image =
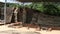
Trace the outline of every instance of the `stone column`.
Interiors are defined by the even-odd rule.
[[[25,6],[23,9],[23,24],[26,20],[26,15]]]
[[[18,8],[16,8],[14,12],[15,18],[15,22],[17,22],[17,15],[18,11],[17,13]]]

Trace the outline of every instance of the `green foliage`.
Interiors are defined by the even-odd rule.
[[[41,2],[35,3],[33,2],[32,4],[28,5],[26,5],[26,7],[31,8],[32,6],[32,9],[38,10],[43,13],[50,15],[54,15],[59,16],[60,14],[60,2]]]
[[[7,7],[20,7],[20,5],[19,4],[9,3],[8,2]]]
[[[60,16],[60,2],[32,2],[32,4],[23,6],[23,5],[16,4],[12,3],[7,3],[7,7],[20,7],[18,8],[23,7],[27,7],[33,9],[38,10],[43,13],[50,15],[53,15]],[[3,7],[4,7],[4,4],[3,4],[1,5],[0,6]]]
[[[7,3],[6,6],[9,7],[19,7],[22,6],[16,3]],[[4,3],[0,3],[0,7],[4,7],[5,4]]]
[[[58,7],[57,8],[58,3],[57,5],[53,3],[51,4],[44,5],[45,11],[44,9],[45,12],[43,13],[51,15],[56,15],[56,16],[60,15],[60,11]]]

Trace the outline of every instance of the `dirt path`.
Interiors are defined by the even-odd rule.
[[[17,28],[12,28],[6,27],[9,25],[3,25],[1,26],[0,27],[0,34],[60,34],[60,30],[56,30],[48,31],[44,30],[38,31],[34,30],[36,29],[30,28],[28,31],[27,27]]]

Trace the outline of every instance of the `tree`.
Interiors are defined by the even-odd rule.
[[[33,7],[31,8],[37,10],[38,10],[43,13],[50,15],[54,15],[59,16],[60,14],[60,2],[39,2],[35,3],[37,2],[31,2],[33,3],[27,6],[29,8]]]

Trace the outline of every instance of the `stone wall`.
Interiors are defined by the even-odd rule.
[[[6,23],[12,22],[11,21],[13,11],[12,8],[8,7],[7,6],[6,17]],[[1,20],[4,20],[4,8],[1,8],[1,12],[0,10],[1,14],[0,17],[1,15]]]
[[[48,25],[53,26],[60,26],[60,17],[58,16],[53,16],[41,13],[37,10],[27,8],[25,9],[26,11],[26,22],[24,23],[36,23],[40,24],[44,26],[50,26]]]
[[[50,26],[54,25],[53,26],[57,25],[55,26],[60,26],[60,17],[58,16],[53,16],[41,13],[38,11],[33,9],[27,8],[25,8],[26,14],[25,13],[26,17],[26,18],[24,22],[27,23],[37,23],[41,25],[45,26],[52,25]],[[7,20],[6,23],[7,21],[7,23],[12,21],[13,23],[14,19],[13,12],[12,8],[7,8],[7,15],[6,13],[7,17],[6,16]],[[23,8],[19,8],[18,10],[17,19],[18,17],[17,21],[19,22],[23,22]]]

